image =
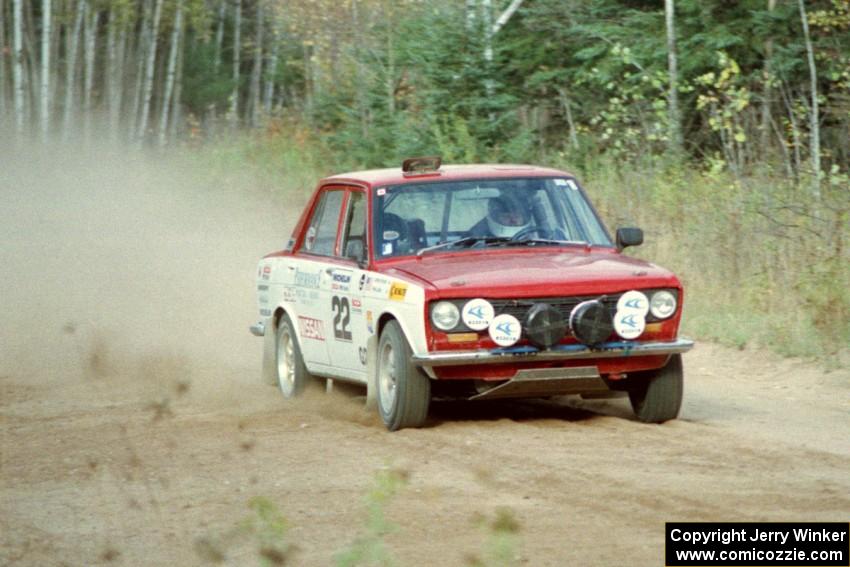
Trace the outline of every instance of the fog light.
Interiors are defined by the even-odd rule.
[[[613,330],[613,322],[607,308],[598,300],[589,300],[581,303],[574,308],[570,316],[570,328],[574,336],[582,343],[591,346],[601,343],[610,336]]]
[[[548,348],[558,343],[564,336],[567,329],[567,325],[559,311],[550,305],[545,303],[534,304],[526,315],[524,328],[529,341],[534,345],[540,348]]]

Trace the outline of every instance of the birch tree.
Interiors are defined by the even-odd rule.
[[[5,117],[6,109],[6,62],[5,47],[6,43],[5,32],[6,23],[5,10],[5,2],[0,0],[0,125],[2,125],[2,121]]]
[[[677,53],[675,30],[675,15],[674,0],[665,0],[665,14],[667,41],[669,82],[668,91],[668,109],[669,149],[675,155],[681,155],[682,149],[682,140],[681,121],[679,109],[678,90]]]
[[[144,81],[144,88],[142,97],[141,114],[137,136],[141,143],[144,139],[147,131],[153,86],[156,58],[158,31],[159,23],[161,16],[163,0],[155,0],[155,4],[154,11],[147,43],[146,66]]]
[[[117,7],[113,6],[110,11],[107,35],[107,76],[106,83],[110,133],[113,140],[117,138],[120,128],[120,121],[124,83],[124,61],[127,38],[127,29],[120,20],[120,14]]]
[[[149,29],[151,21],[151,4],[153,0],[142,0],[141,7],[141,21],[139,33],[133,33],[132,47],[128,54],[128,62],[135,62],[133,90],[133,96],[130,113],[128,131],[130,141],[136,138],[137,134],[138,121],[142,100],[142,94],[144,87],[145,61],[144,54],[147,50],[147,45],[149,37]]]
[[[75,77],[78,47],[82,24],[86,9],[86,0],[78,0],[73,30],[66,36],[66,55],[65,100],[64,105],[63,134],[66,140],[69,138],[73,120],[75,91],[76,84]]]
[[[802,24],[810,74],[810,85],[811,107],[810,117],[811,155],[813,179],[813,193],[816,201],[820,199],[820,175],[821,171],[820,158],[820,141],[817,72],[815,64],[814,53],[809,31],[808,19],[803,0],[797,0]]]
[[[761,122],[761,145],[764,156],[769,142],[772,118],[771,113],[771,107],[773,95],[772,90],[772,83],[773,79],[772,74],[773,42],[772,36],[765,39],[764,48],[763,84]],[[776,4],[776,0],[768,0],[768,12],[771,13],[775,10]]]
[[[182,30],[183,8],[182,0],[178,0],[175,16],[174,25],[172,33],[168,66],[161,108],[161,113],[159,127],[159,145],[164,147],[167,137],[168,119],[171,108],[170,103],[174,86],[178,55]]]
[[[278,65],[279,49],[280,42],[279,37],[279,15],[273,7],[271,26],[271,49],[269,58],[266,67],[263,103],[264,111],[266,115],[271,114],[273,105],[274,85],[275,78]]]
[[[232,125],[237,125],[239,120],[238,112],[239,106],[239,92],[241,41],[241,22],[242,0],[236,0],[235,8],[234,27],[233,52],[233,90],[231,96],[231,105],[230,110]]]
[[[254,58],[249,95],[250,115],[250,122],[252,127],[257,127],[259,123],[260,99],[260,82],[262,67],[263,43],[264,17],[264,9],[263,2],[259,0],[256,7],[256,16]]]
[[[22,0],[13,0],[13,81],[15,116],[16,131],[20,134],[23,134],[25,121],[24,112],[23,60],[23,43]]]
[[[171,103],[170,132],[170,136],[172,140],[176,139],[178,132],[177,127],[181,119],[181,107],[183,64],[184,52],[183,45],[185,33],[181,32],[180,41],[180,45],[178,49],[178,53],[176,74],[174,91]]]
[[[221,52],[223,43],[224,31],[224,27],[226,15],[227,0],[219,0],[219,4],[215,42],[215,49],[214,68],[216,72],[219,70],[221,63]]]
[[[41,92],[40,96],[41,108],[40,112],[42,137],[46,141],[49,131],[50,120],[51,92],[50,86],[51,20],[52,14],[50,0],[43,0],[42,7],[42,16],[43,20],[41,44]]]
[[[84,75],[83,108],[84,132],[87,139],[90,135],[93,109],[93,90],[95,75],[96,51],[96,45],[98,18],[98,12],[94,6],[89,6],[90,12],[86,18],[84,38]]]

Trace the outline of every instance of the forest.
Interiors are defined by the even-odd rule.
[[[754,341],[790,354],[830,357],[850,344],[850,176],[850,0],[0,0],[0,137],[34,144],[105,139],[153,151],[160,147],[179,147],[218,167],[254,168],[279,177],[281,186],[308,192],[292,182],[345,169],[397,165],[406,156],[440,154],[445,162],[530,162],[566,168],[581,176],[610,226],[638,222],[649,234],[640,254],[676,269],[691,289],[686,327],[694,334],[743,347]]]

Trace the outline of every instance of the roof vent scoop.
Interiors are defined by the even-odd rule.
[[[416,175],[434,173],[440,169],[441,163],[441,156],[429,156],[427,157],[416,157],[405,159],[402,165],[402,172],[406,175]]]
[[[570,329],[578,341],[589,346],[594,346],[601,343],[610,336],[614,329],[612,318],[608,310],[600,300],[590,300],[578,304],[572,311],[570,317]]]
[[[526,316],[524,326],[526,335],[531,343],[539,348],[546,349],[551,347],[559,342],[565,335],[567,328],[566,322],[558,310],[546,303],[537,303],[531,307]]]

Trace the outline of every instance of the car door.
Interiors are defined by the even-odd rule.
[[[366,325],[362,302],[361,282],[367,257],[367,201],[365,192],[358,188],[348,188],[341,224],[340,237],[336,255],[326,269],[326,325],[329,330],[327,343],[332,374],[340,377],[361,381],[366,378]]]
[[[293,301],[298,318],[292,322],[298,329],[299,343],[305,362],[311,372],[322,373],[329,365],[329,353],[328,342],[332,336],[326,315],[331,269],[334,264],[337,250],[339,226],[346,195],[345,188],[331,187],[320,192],[308,223],[302,244],[287,263],[288,279],[294,294]]]

